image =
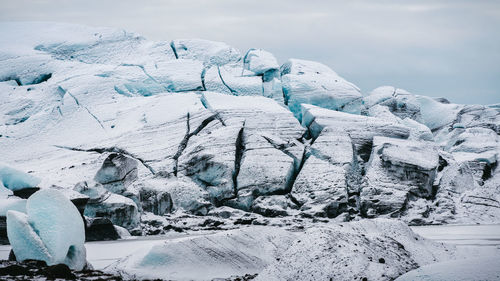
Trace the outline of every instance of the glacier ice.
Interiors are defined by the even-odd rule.
[[[383,137],[376,136],[373,141],[374,147],[371,154],[366,173],[366,179],[360,195],[361,205],[361,210],[366,216],[385,215],[396,216],[405,211],[405,207],[410,197],[430,198],[433,194],[433,183],[436,176],[437,169],[439,162],[439,157],[436,146],[432,143],[420,141],[416,141]]]
[[[33,259],[37,259],[45,261],[49,264],[65,263],[72,269],[80,270],[86,265],[86,253],[84,245],[85,237],[84,222],[77,209],[63,194],[53,189],[43,189],[33,194],[27,201],[26,206],[27,215],[13,210],[7,212],[7,228],[8,236],[15,254],[18,260]]]
[[[51,262],[52,256],[42,240],[33,228],[28,220],[28,216],[24,213],[12,210],[7,212],[7,231],[10,243],[18,261],[22,261],[28,259],[42,260],[47,262]]]
[[[3,187],[7,188],[13,191],[18,190],[25,188],[32,187],[36,187],[41,181],[40,179],[27,173],[21,171],[6,165],[0,163],[0,181]]]
[[[285,98],[285,103],[300,121],[302,117],[301,104],[310,104],[334,110],[345,111],[351,113],[360,113],[361,110],[362,96],[359,89],[354,85],[341,77],[331,69],[320,63],[311,61],[291,59],[281,66],[281,73],[283,89],[283,93]]]
[[[206,66],[219,65],[223,65],[231,62],[235,62],[241,59],[241,55],[239,51],[230,46],[225,43],[200,39],[176,39],[170,43],[176,57],[180,59],[191,59],[203,62]]]
[[[51,23],[1,23],[0,27],[2,52],[0,61],[0,84],[0,150],[5,163],[19,163],[19,168],[34,170],[28,174],[43,178],[36,186],[69,188],[80,182],[88,182],[90,187],[80,191],[89,194],[88,214],[111,218],[130,229],[146,224],[140,221],[141,211],[192,216],[210,214],[227,205],[271,215],[278,213],[304,217],[335,215],[334,209],[343,211],[336,220],[365,218],[366,214],[360,211],[360,197],[367,195],[378,197],[385,216],[394,216],[413,223],[478,222],[496,222],[500,217],[497,205],[500,200],[494,193],[498,185],[498,138],[500,114],[498,106],[458,105],[444,99],[416,95],[392,86],[379,87],[363,97],[357,88],[321,63],[292,59],[278,68],[274,56],[260,49],[250,49],[244,57],[234,48],[224,43],[193,39],[153,42],[133,33],[115,29]],[[405,189],[363,187],[365,182],[373,179],[370,170],[379,165],[370,161],[375,137],[388,137],[433,144],[440,155],[430,196],[419,197]],[[137,162],[136,171],[125,169],[133,180],[102,185],[92,182],[109,153],[123,153]],[[23,201],[18,201],[2,178],[0,188],[5,213],[10,208],[22,211]],[[378,179],[392,182],[400,166],[386,162]],[[325,208],[319,203],[338,200],[339,208]],[[405,186],[414,188],[415,180]],[[343,147],[332,152],[332,147]],[[349,142],[355,146],[348,149]]]
[[[0,216],[6,216],[6,215],[9,210],[13,210],[24,213],[26,212],[26,199],[16,198],[3,198],[1,199],[0,200]]]
[[[276,71],[279,69],[279,65],[275,57],[270,53],[264,50],[260,49],[249,49],[243,59],[243,61],[245,68],[253,72],[258,75],[263,75],[269,71]]]

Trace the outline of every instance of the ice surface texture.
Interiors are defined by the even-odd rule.
[[[36,177],[8,166],[4,164],[0,163],[0,187],[4,187],[9,189],[13,191],[31,187],[35,187],[39,184],[41,180]]]
[[[429,241],[415,234],[404,223],[385,219],[377,219],[339,224],[330,224],[313,227],[304,232],[295,232],[273,227],[261,227],[257,226],[205,235],[172,239],[138,251],[110,266],[108,270],[122,273],[131,278],[169,278],[177,280],[209,280],[226,276],[259,273],[256,280],[343,280],[359,280],[365,277],[369,280],[391,280],[417,267],[437,261],[445,261],[455,258],[455,247]]]
[[[49,265],[61,263],[65,263],[72,269],[80,270],[86,265],[86,253],[84,245],[85,239],[85,233],[83,219],[75,206],[61,193],[55,190],[46,189],[42,189],[31,196],[28,200],[26,206],[27,214],[11,210],[7,212],[7,227],[8,237],[15,255],[18,260],[34,259],[46,261]]]
[[[274,56],[265,50],[253,49],[241,53],[225,43],[196,39],[182,39],[154,42],[132,33],[121,30],[52,23],[1,23],[0,28],[0,152],[3,161],[30,173],[18,173],[2,166],[0,196],[7,201],[1,204],[5,212],[10,208],[23,211],[23,202],[12,196],[14,189],[35,186],[44,188],[55,186],[89,194],[86,216],[102,216],[127,229],[141,231],[141,218],[147,212],[163,215],[178,212],[207,216],[214,209],[228,206],[269,216],[326,217],[344,221],[369,217],[398,217],[410,223],[496,223],[500,221],[499,156],[500,113],[497,105],[490,106],[453,104],[445,99],[421,96],[390,86],[380,87],[366,94],[329,67],[317,62],[291,59],[279,66]]]

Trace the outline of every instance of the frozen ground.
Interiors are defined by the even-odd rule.
[[[443,281],[478,280],[500,280],[500,225],[455,225],[433,226],[426,226],[412,227],[413,231],[426,238],[447,243],[456,244],[459,256],[463,257],[466,259],[431,264],[409,272],[396,280],[420,280],[424,281],[439,280]]]
[[[496,274],[500,273],[500,225],[445,225],[443,226],[426,226],[412,227],[412,230],[424,237],[435,241],[453,244],[457,245],[458,255],[459,258],[465,258],[465,260],[460,260],[428,265],[414,271],[409,272],[407,276],[414,277],[418,276],[422,280],[436,280],[434,277],[438,276],[444,280],[453,280],[453,276],[458,276],[451,274],[461,269],[466,272],[468,277],[475,276],[475,271],[478,277],[487,270],[491,273]],[[209,234],[214,232],[204,232],[206,233],[186,234],[176,234],[142,237],[134,237],[125,240],[96,242],[90,242],[86,243],[88,261],[97,269],[104,269],[120,259],[137,251],[149,248],[162,241],[173,241],[187,237],[201,236],[205,234]],[[7,259],[10,250],[10,246],[0,246],[0,259]],[[401,279],[404,280],[420,280],[418,279]],[[466,278],[460,280],[470,280]]]

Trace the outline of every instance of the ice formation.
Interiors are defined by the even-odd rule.
[[[27,201],[26,208],[27,214],[12,210],[7,211],[7,232],[12,248],[17,260],[22,261],[28,259],[44,260],[49,265],[61,263],[67,264],[71,269],[82,270],[86,263],[86,251],[84,246],[85,236],[84,224],[81,216],[76,207],[61,193],[55,190],[49,189],[42,189],[31,196]]]
[[[36,177],[29,174],[8,166],[4,164],[0,163],[0,187],[4,187],[12,191],[19,190],[24,188],[35,187],[39,184],[41,180]],[[1,192],[4,193],[6,192]]]
[[[171,41],[152,42],[136,34],[120,30],[51,23],[0,23],[0,152],[3,161],[18,168],[0,165],[0,216],[7,216],[14,226],[10,231],[13,238],[24,232],[38,255],[65,261],[70,246],[80,241],[68,239],[72,244],[51,245],[55,238],[40,225],[36,226],[30,213],[43,198],[23,200],[37,188],[71,190],[65,194],[78,203],[87,221],[106,226],[117,237],[114,225],[125,228],[133,235],[158,234],[174,231],[231,229],[253,224],[285,226],[298,230],[324,222],[358,221],[368,218],[396,218],[413,225],[457,223],[498,223],[500,219],[500,175],[498,168],[500,145],[500,113],[498,105],[459,105],[442,98],[426,97],[387,85],[365,93],[322,63],[291,58],[280,66],[273,54],[261,49],[251,49],[243,53],[224,43],[198,39],[175,39]],[[368,240],[355,233],[360,250],[367,250],[366,243],[395,250],[391,279],[407,269],[399,260],[401,249],[372,237]],[[327,246],[332,242],[324,236],[335,235],[346,240],[352,232],[332,227],[307,232]],[[81,266],[82,249],[77,245],[70,250],[75,259],[66,261],[76,268]],[[306,262],[289,256],[277,265]],[[405,257],[409,269],[425,263]],[[261,276],[274,276],[280,269],[269,269]],[[378,278],[380,263],[369,276]],[[297,246],[296,252],[308,251]]]

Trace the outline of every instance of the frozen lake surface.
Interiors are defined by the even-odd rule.
[[[454,280],[452,279],[446,279],[446,272],[449,276],[457,277],[458,269],[471,273],[472,269],[479,269],[483,274],[487,271],[491,274],[500,274],[500,224],[496,225],[456,225],[422,226],[412,227],[413,231],[426,238],[447,243],[456,244],[460,255],[467,259],[467,261],[455,261],[439,264],[433,264],[411,272],[406,274],[413,278],[419,278],[419,280],[433,280],[438,273],[445,275],[439,275],[440,280]],[[178,239],[186,236],[188,234],[180,234],[174,233],[169,235],[142,237],[132,237],[129,239],[113,241],[90,242],[86,243],[87,253],[87,258],[95,268],[101,270],[123,257],[127,256],[136,251],[147,247],[151,247],[157,243],[169,239]],[[0,259],[7,259],[10,249],[9,245],[0,246]],[[468,281],[471,277],[467,277],[466,273],[459,274]],[[481,280],[481,275],[473,275],[479,278],[475,280]],[[209,233],[200,233],[195,235],[204,235]],[[420,275],[410,275],[416,273]]]

